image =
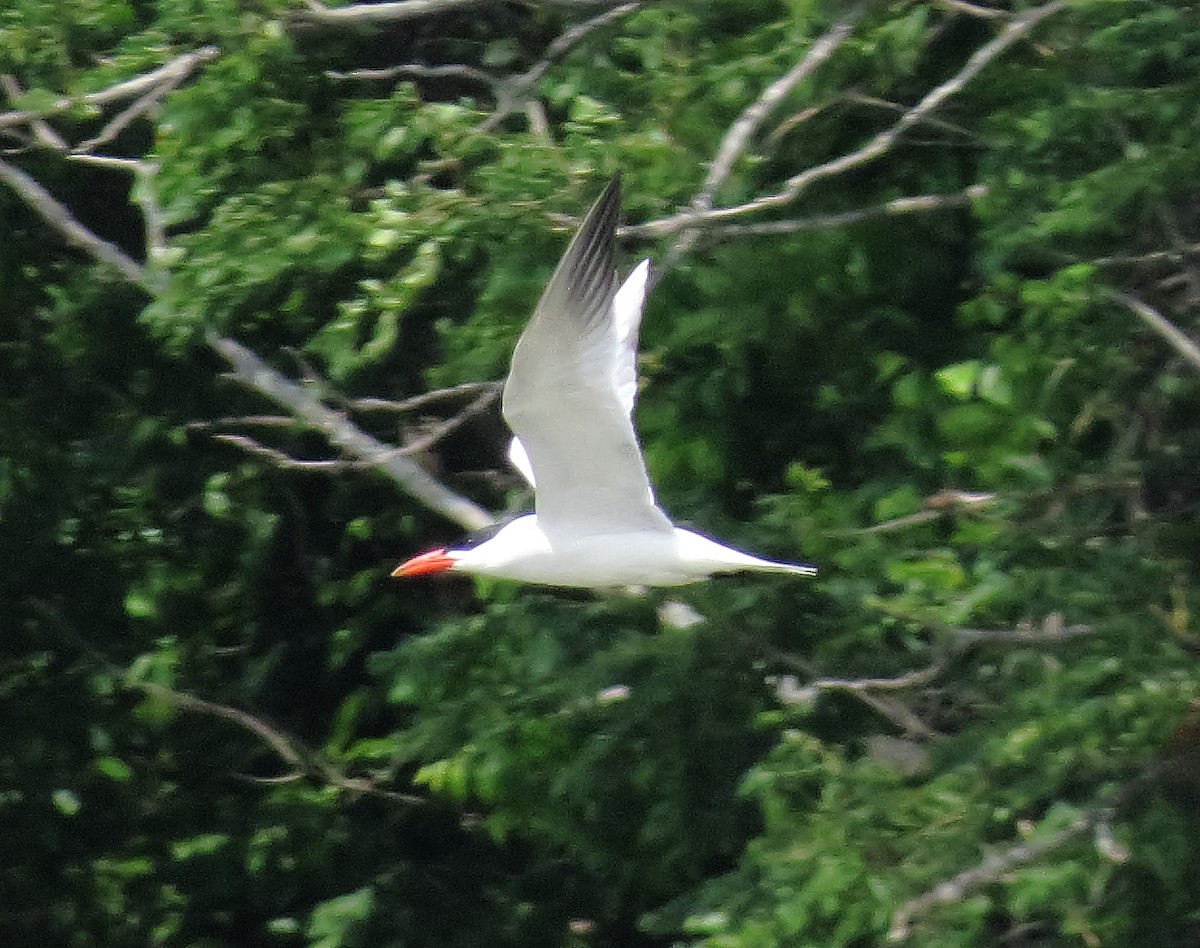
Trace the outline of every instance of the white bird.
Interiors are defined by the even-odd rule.
[[[433,550],[399,564],[391,576],[412,577],[446,570],[556,586],[595,588],[684,585],[721,573],[753,571],[814,575],[815,567],[762,560],[673,525],[656,503],[631,418],[637,387],[636,362],[637,335],[649,276],[650,260],[641,261],[618,290],[615,266],[615,234],[620,202],[620,177],[608,185],[569,244],[515,350],[503,395],[503,416],[514,433],[508,457],[535,489],[535,513],[514,519],[485,541],[466,548]]]

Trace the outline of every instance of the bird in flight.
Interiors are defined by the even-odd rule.
[[[616,229],[620,203],[620,177],[609,183],[570,242],[517,345],[503,393],[503,416],[514,434],[508,457],[535,490],[535,512],[509,521],[487,540],[467,548],[440,548],[411,558],[394,569],[392,577],[410,577],[452,571],[555,586],[593,588],[684,585],[722,573],[750,571],[815,575],[815,567],[769,561],[729,548],[697,533],[674,526],[657,505],[631,418],[637,390],[636,359],[637,336],[650,273],[650,260],[642,260],[618,289],[615,262]]]

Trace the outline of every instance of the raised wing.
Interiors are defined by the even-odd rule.
[[[613,325],[618,348],[612,365],[614,389],[625,412],[631,419],[637,392],[637,350],[638,334],[650,271],[650,261],[646,258],[633,270],[616,293],[613,304]],[[508,450],[508,460],[532,487],[536,487],[536,480],[528,454],[519,438],[513,437]],[[651,493],[650,502],[654,502]]]
[[[616,225],[620,200],[620,180],[615,177],[592,208],[566,250],[516,348],[503,397],[503,414],[519,442],[509,450],[515,464],[526,459],[535,484],[538,522],[552,541],[594,534],[648,530],[671,531],[671,523],[656,505],[630,415],[636,393],[635,342],[648,274],[648,263],[642,263],[617,293],[614,259]]]

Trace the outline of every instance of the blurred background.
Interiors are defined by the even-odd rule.
[[[745,0],[535,3],[429,0],[330,6],[308,0],[6,0],[0,27],[0,942],[76,946],[874,946],[1200,944],[1200,621],[1200,347],[1200,10],[1186,3]],[[661,504],[676,520],[763,555],[820,566],[816,580],[740,576],[644,599],[465,580],[394,582],[397,561],[531,504],[507,462],[497,395],[513,346],[578,219],[614,173],[624,174],[623,269],[649,255],[658,267],[643,326],[637,423]]]

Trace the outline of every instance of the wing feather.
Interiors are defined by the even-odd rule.
[[[615,234],[620,201],[620,179],[615,177],[590,211],[565,252],[515,350],[503,398],[503,414],[520,443],[509,452],[518,456],[523,447],[535,488],[538,522],[551,540],[601,533],[672,529],[670,521],[656,505],[630,414],[636,392],[636,339],[649,265],[643,262],[617,294],[615,267]]]

